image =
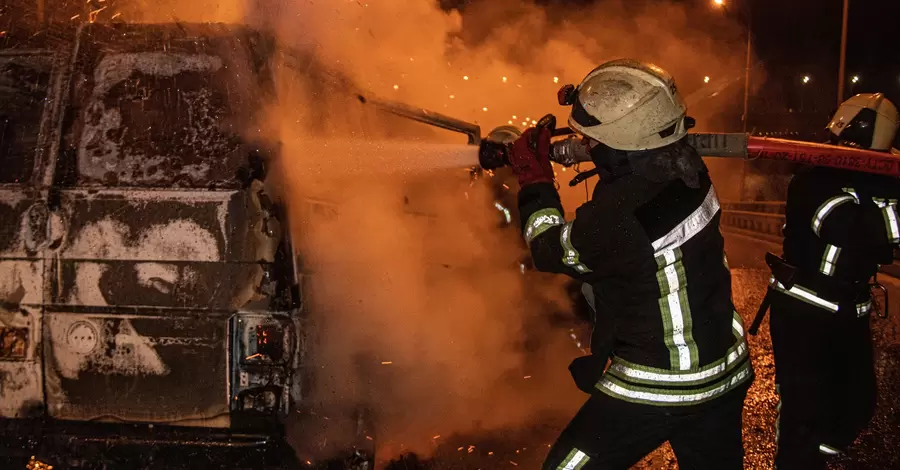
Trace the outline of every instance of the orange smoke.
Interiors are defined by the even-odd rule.
[[[656,63],[670,71],[688,95],[705,77],[741,77],[743,62],[740,29],[720,19],[718,25],[701,25],[682,4],[659,3],[638,8],[625,1],[554,13],[529,3],[504,0],[475,2],[463,13],[439,10],[436,1],[395,0],[180,2],[166,0],[133,12],[132,21],[240,21],[275,32],[281,44],[293,49],[290,60],[277,63],[279,103],[268,111],[267,129],[283,143],[283,158],[275,171],[287,200],[304,270],[311,280],[308,296],[315,325],[316,400],[328,407],[349,407],[361,401],[375,409],[379,443],[394,449],[430,450],[435,435],[518,426],[548,409],[567,416],[584,401],[564,368],[579,353],[565,328],[552,326],[548,312],[568,309],[559,278],[550,276],[525,284],[517,263],[521,247],[516,230],[498,230],[501,220],[484,185],[470,185],[464,170],[435,171],[429,176],[366,171],[350,167],[371,159],[322,150],[323,141],[409,139],[425,142],[465,143],[461,136],[390,118],[365,107],[354,98],[360,90],[481,124],[484,131],[498,125],[527,126],[551,111],[563,120],[565,110],[556,105],[556,88],[565,83],[576,83],[601,61],[627,56]],[[562,193],[568,212],[585,200],[583,187]],[[703,128],[719,110],[702,108],[702,114],[693,113]],[[390,165],[390,155],[377,154],[377,161]],[[559,173],[563,187],[574,173]],[[426,168],[431,154],[418,155]]]

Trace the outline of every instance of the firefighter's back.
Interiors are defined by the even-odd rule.
[[[622,399],[657,405],[687,405],[704,403],[723,394],[752,377],[741,319],[735,312],[731,299],[730,275],[724,253],[724,241],[719,230],[719,204],[709,177],[705,174],[700,178],[700,188],[690,188],[680,180],[664,184],[621,221],[618,237],[622,256],[615,269],[596,279],[594,286],[606,310],[613,316],[616,329],[612,363],[600,386],[602,391]]]

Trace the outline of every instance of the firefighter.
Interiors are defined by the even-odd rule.
[[[537,270],[565,274],[589,285],[596,317],[590,355],[578,358],[569,367],[577,385],[591,396],[550,449],[544,469],[626,469],[668,440],[683,468],[742,469],[741,412],[746,391],[753,378],[742,323],[732,304],[730,276],[719,229],[720,207],[703,160],[683,139],[693,123],[670,75],[659,67],[630,60],[616,60],[597,67],[576,87],[570,85],[560,90],[560,103],[572,106],[568,125],[588,142],[600,179],[589,201],[579,208],[574,219],[566,221],[548,155],[551,131],[540,125],[525,132],[513,145],[509,159],[520,185],[518,201],[524,235]]]
[[[776,367],[776,390],[780,397],[777,438],[776,467],[784,470],[825,468],[827,456],[841,454],[873,417],[876,395],[869,313],[874,309],[869,282],[876,274],[880,264],[891,264],[893,248],[899,241],[897,202],[900,197],[900,184],[892,177],[828,168],[813,168],[794,175],[788,190],[782,259],[773,258],[773,275],[766,301],[771,303],[770,327]],[[856,95],[842,104],[827,128],[832,144],[886,152],[890,152],[898,127],[898,110],[881,93]],[[765,315],[764,304],[759,316]]]

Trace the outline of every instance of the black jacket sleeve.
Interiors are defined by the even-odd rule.
[[[603,206],[593,201],[586,203],[577,210],[575,219],[566,222],[558,193],[552,184],[535,184],[524,187],[519,194],[519,210],[521,215],[523,235],[530,248],[532,258],[536,268],[541,271],[565,274],[577,279],[584,280],[590,273],[602,268],[601,261],[611,234],[612,226],[610,217],[604,214]]]

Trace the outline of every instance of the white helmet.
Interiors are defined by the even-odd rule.
[[[890,151],[900,124],[900,116],[894,104],[881,93],[870,94],[870,93],[854,95],[842,104],[827,127],[832,143],[880,151]]]
[[[582,82],[565,101],[573,105],[569,121],[570,128],[614,149],[629,151],[647,150],[663,147],[679,140],[685,136],[689,126],[685,122],[686,106],[678,94],[673,77],[657,66],[628,59],[621,59],[605,63],[590,72]]]

